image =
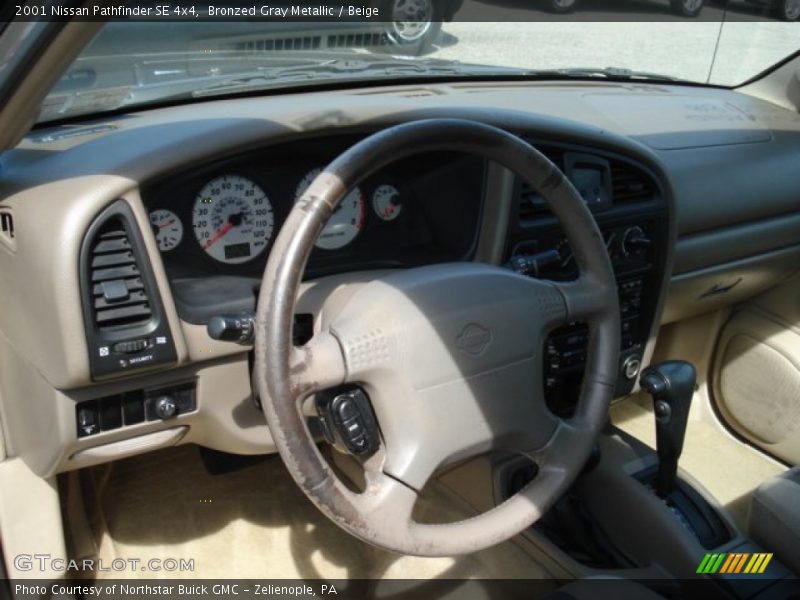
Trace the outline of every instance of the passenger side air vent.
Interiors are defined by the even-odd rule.
[[[141,273],[126,230],[118,219],[112,219],[97,235],[91,247],[91,280],[95,323],[100,330],[136,325],[147,322],[152,314],[147,294],[141,277]]]
[[[86,234],[80,257],[80,275],[83,310],[92,377],[96,379],[176,361],[177,355],[156,283],[145,248],[143,238],[130,207],[125,201],[118,200],[97,217]]]
[[[654,191],[648,177],[634,168],[626,164],[617,162],[611,162],[612,203],[616,204],[620,204],[642,200],[646,200],[652,196]]]
[[[544,199],[532,188],[523,180],[521,182],[518,211],[519,218],[519,222],[523,222],[530,221],[547,214],[550,212]],[[551,147],[544,147],[536,145],[536,148],[550,160],[560,169],[563,170],[565,166],[564,162],[565,150]]]

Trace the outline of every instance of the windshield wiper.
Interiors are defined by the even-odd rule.
[[[260,67],[254,72],[235,76],[216,81],[191,93],[194,98],[244,90],[258,90],[272,87],[286,82],[315,81],[322,79],[345,79],[350,75],[361,75],[368,73],[391,76],[440,75],[490,75],[494,76],[509,75],[548,79],[604,78],[614,80],[639,81],[663,81],[672,82],[681,80],[670,76],[618,67],[585,67],[531,70],[509,67],[489,66],[430,60],[418,61],[406,59],[389,59],[369,60],[358,58],[341,59],[337,58],[312,62],[305,64],[275,67]]]
[[[515,76],[538,79],[566,79],[603,78],[613,80],[675,82],[681,79],[666,75],[617,67],[583,67],[533,70],[511,67],[442,61],[434,59],[421,60],[397,59],[336,58],[286,66],[271,66],[259,67],[252,72],[214,80],[211,84],[191,92],[193,97],[200,97],[244,90],[256,91],[299,81],[315,82],[324,79],[347,79],[349,75],[361,76],[365,73],[387,76],[405,76],[426,75]]]
[[[680,81],[680,79],[674,77],[656,73],[632,70],[627,68],[610,66],[611,67],[578,67],[540,70],[536,71],[531,71],[530,74],[538,77],[559,76],[565,78],[604,78],[612,80],[619,80],[634,81],[638,80],[647,81],[667,81],[671,82]]]
[[[253,91],[301,81],[315,82],[324,79],[346,80],[350,75],[362,77],[364,73],[396,77],[424,75],[458,75],[466,72],[473,73],[484,68],[473,65],[463,65],[459,63],[427,60],[423,61],[404,59],[388,59],[370,60],[359,58],[336,58],[286,66],[269,66],[259,67],[253,71],[215,80],[210,84],[192,92],[192,97],[200,97],[244,90]],[[485,67],[486,73],[497,73],[497,67]]]

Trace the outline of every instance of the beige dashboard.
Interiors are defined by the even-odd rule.
[[[657,311],[670,321],[746,298],[791,275],[800,263],[800,180],[786,175],[797,170],[800,114],[730,90],[643,84],[579,83],[573,84],[470,84],[383,88],[207,102],[122,115],[95,122],[34,130],[19,146],[1,157],[0,209],[13,217],[13,237],[0,235],[0,398],[8,456],[21,456],[33,471],[43,476],[178,443],[192,442],[221,450],[247,454],[274,451],[262,414],[252,402],[247,348],[210,339],[203,325],[192,324],[179,317],[141,193],[142,186],[193,165],[280,143],[336,133],[362,135],[399,122],[431,117],[457,117],[483,121],[532,138],[582,145],[635,160],[654,174],[668,201],[668,249]],[[119,198],[128,204],[141,231],[177,357],[173,365],[102,381],[91,378],[78,274],[83,236],[97,215]],[[153,388],[196,381],[197,409],[167,421],[148,421],[83,439],[76,436],[75,403],[135,388]],[[490,165],[484,178],[483,203],[475,260],[498,263],[504,253],[508,207],[513,201],[514,177]],[[370,278],[370,272],[321,278],[307,284],[299,305],[318,318],[323,299],[336,292],[339,282]],[[704,297],[705,290],[739,279],[727,293]],[[751,233],[744,240],[736,233],[741,229]],[[652,336],[645,357],[652,351]]]

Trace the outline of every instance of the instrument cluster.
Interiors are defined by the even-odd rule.
[[[191,228],[199,248],[220,263],[239,264],[253,260],[263,253],[273,239],[275,232],[275,218],[272,202],[260,186],[246,177],[235,174],[225,174],[213,178],[202,187],[194,200],[191,213]],[[341,202],[320,235],[315,246],[325,250],[338,250],[353,242],[364,226],[368,202],[360,187],[355,187]],[[148,214],[160,251],[164,253],[172,251],[183,242],[184,225],[179,215],[167,208],[155,208]],[[394,184],[384,183],[375,188],[368,205],[378,219],[389,223],[399,217],[403,206],[400,192]],[[321,167],[309,171],[298,184],[295,199],[299,199],[307,188],[322,171]]]
[[[229,160],[175,176],[143,191],[151,226],[168,271],[181,276],[200,276],[206,273],[248,274],[260,272],[281,225],[295,203],[337,152],[320,153],[318,147],[295,143],[288,146]],[[404,266],[466,258],[476,240],[482,193],[483,163],[476,158],[450,153],[439,153],[402,160],[371,176],[347,193],[318,237],[308,268],[328,272],[352,268]],[[345,143],[332,144],[338,150],[346,148]]]

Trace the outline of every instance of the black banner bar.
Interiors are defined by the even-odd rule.
[[[339,600],[410,600],[415,599],[492,600],[535,600],[539,599],[568,600],[577,584],[585,598],[587,592],[596,600],[616,600],[621,597],[639,597],[632,592],[650,592],[666,598],[713,600],[719,598],[746,598],[747,594],[737,595],[735,582],[727,581],[724,588],[712,579],[699,578],[682,580],[660,579],[629,580],[611,577],[586,578],[576,582],[539,579],[446,579],[424,580],[417,579],[333,580],[274,580],[146,579],[62,580],[58,581],[18,580],[4,582],[14,600],[31,600],[43,598],[66,599],[130,600],[147,598],[163,600],[213,600],[225,598],[252,600],[267,598],[282,600],[334,599]],[[765,598],[772,600],[786,600],[800,597],[800,579],[780,579],[760,587]],[[748,576],[741,575],[742,591],[747,589]]]
[[[8,0],[5,9],[7,18],[25,21],[101,21],[110,20],[206,22],[244,21],[279,22],[332,22],[377,23],[391,22],[399,18],[390,0],[326,1],[291,2],[286,0],[220,0],[211,2],[187,0],[121,0],[117,2],[104,0],[44,0],[36,1]],[[492,22],[698,22],[754,22],[776,19],[775,0],[705,0],[697,14],[688,14],[679,7],[682,0],[576,0],[566,11],[553,0],[433,0],[435,19],[447,22],[481,22],[490,27]]]

